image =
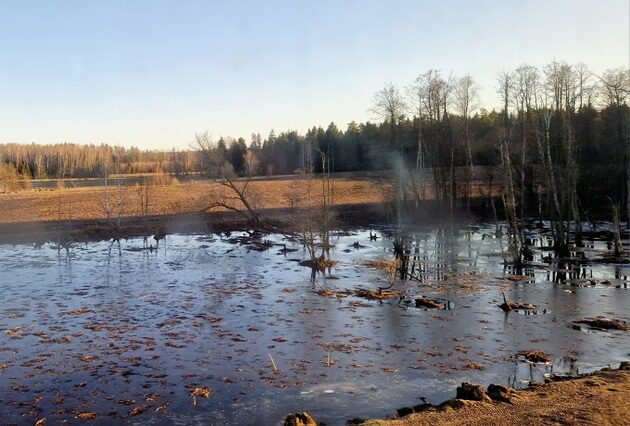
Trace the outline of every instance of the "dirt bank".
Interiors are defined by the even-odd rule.
[[[360,423],[365,426],[477,425],[522,425],[526,424],[545,425],[630,425],[630,371],[614,370],[597,372],[593,374],[570,380],[559,381],[533,387],[528,389],[512,391],[511,403],[493,402],[461,401],[462,409],[445,408],[434,411],[416,413],[400,418],[388,420],[370,420]]]

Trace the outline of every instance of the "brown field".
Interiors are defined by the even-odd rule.
[[[108,190],[113,205],[118,194],[115,186],[107,187],[83,187],[48,190],[27,190],[6,194],[0,194],[0,224],[10,224],[28,222],[71,221],[100,220],[107,219],[107,210],[104,206],[105,195]],[[206,181],[194,181],[188,183],[148,186],[148,207],[147,216],[184,214],[206,211],[216,197],[220,196],[225,188],[218,183]],[[248,189],[256,200],[256,206],[260,209],[305,206],[309,204],[298,196],[304,192],[303,181],[291,179],[253,180]],[[333,192],[332,203],[337,205],[378,203],[384,200],[388,191],[385,181],[377,180],[343,178],[332,181]],[[121,217],[139,217],[143,215],[141,198],[142,189],[138,186],[127,186],[121,191],[124,199]],[[317,203],[321,192],[321,181],[311,181],[312,193],[310,204]]]
[[[560,381],[524,390],[515,391],[510,403],[462,401],[463,405],[460,409],[447,408],[443,410],[413,414],[403,418],[392,420],[372,420],[361,424],[368,426],[416,426],[433,425],[438,426],[471,425],[583,425],[630,425],[630,371],[603,371],[573,380]]]

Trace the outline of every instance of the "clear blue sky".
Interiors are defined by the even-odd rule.
[[[298,130],[335,121],[343,130],[350,121],[367,121],[372,95],[388,81],[401,86],[411,83],[418,74],[434,67],[459,75],[470,73],[481,86],[481,102],[491,109],[499,104],[494,90],[496,75],[526,62],[540,66],[557,57],[571,63],[584,62],[594,71],[629,65],[629,0],[563,0],[307,1],[68,1],[0,0],[0,142],[43,143],[65,142],[118,144],[146,148],[189,147],[196,132],[208,131],[213,136],[243,136],[249,141],[251,132]]]

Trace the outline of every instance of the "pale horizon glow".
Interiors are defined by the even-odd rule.
[[[272,128],[278,133],[291,129],[303,132],[313,126],[327,127],[331,121],[344,131],[349,122],[375,121],[369,112],[374,93],[390,82],[402,88],[431,67],[459,77],[469,73],[479,85],[480,105],[488,109],[501,107],[495,91],[497,74],[526,63],[541,67],[555,58],[573,64],[583,62],[596,74],[610,68],[630,66],[630,8],[628,0],[464,1],[252,1],[225,2],[211,1],[16,1],[0,0],[0,143],[103,143],[148,149],[189,148],[194,142],[195,134],[207,131],[214,137],[243,137],[249,142],[252,132],[266,137]]]

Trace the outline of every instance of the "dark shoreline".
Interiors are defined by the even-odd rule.
[[[166,215],[138,216],[122,217],[118,228],[105,219],[61,221],[28,221],[12,223],[0,223],[0,244],[18,244],[73,241],[80,242],[120,239],[176,233],[213,233],[243,230],[254,230],[253,226],[242,214],[232,211],[214,211],[213,210]],[[487,199],[472,199],[468,212],[460,205],[456,206],[452,214],[445,204],[435,200],[425,200],[420,207],[414,209],[413,217],[403,217],[404,223],[413,225],[474,224],[484,221],[494,221],[494,215],[488,206]],[[362,227],[380,227],[392,225],[395,220],[393,212],[395,208],[388,201],[375,203],[343,204],[328,206],[332,218],[332,228],[340,230]],[[286,233],[299,232],[299,213],[303,208],[271,208],[259,210],[264,226],[256,230],[264,233]],[[584,233],[595,234],[606,239],[612,239],[612,234],[609,230]],[[622,223],[622,238],[626,238],[629,230],[624,228]],[[504,213],[498,208],[499,221]]]
[[[167,215],[160,215],[145,217],[122,217],[118,228],[106,220],[41,221],[0,224],[0,244],[42,243],[52,241],[72,241],[79,242],[129,238],[177,233],[199,233],[220,232],[253,229],[251,224],[238,212],[208,211],[203,212]],[[349,204],[332,206],[331,210],[335,220],[335,228],[344,229],[350,227],[370,226],[376,223],[381,224],[389,222],[387,203],[374,203],[372,204]],[[260,211],[264,224],[263,232],[289,232],[297,227],[294,222],[295,211],[287,208],[277,208]]]

